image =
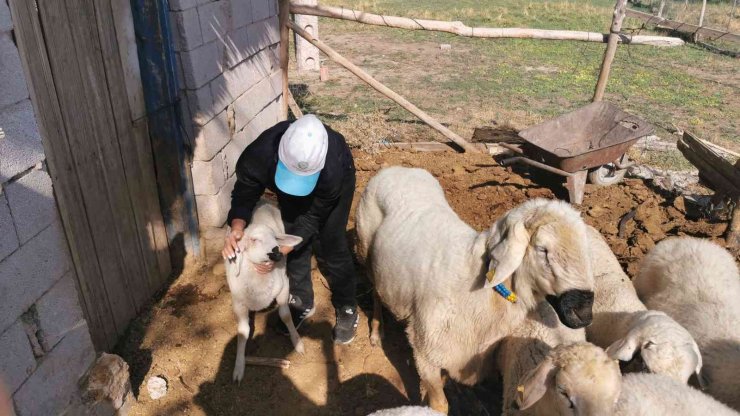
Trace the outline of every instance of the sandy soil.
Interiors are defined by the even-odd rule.
[[[117,351],[131,365],[132,381],[138,398],[131,415],[167,415],[182,414],[205,415],[364,415],[376,409],[419,402],[420,394],[412,356],[401,325],[390,321],[386,315],[386,337],[382,347],[372,348],[368,341],[367,315],[372,307],[370,288],[359,265],[360,280],[358,294],[362,317],[358,337],[349,347],[334,348],[330,339],[334,317],[326,284],[318,269],[313,272],[318,312],[301,332],[308,351],[302,356],[293,352],[289,339],[276,333],[272,327],[277,318],[274,313],[256,313],[253,334],[246,349],[249,355],[290,359],[293,365],[288,369],[249,366],[241,386],[231,382],[235,350],[236,326],[221,264],[211,267],[190,268],[174,281],[162,299],[136,321]],[[564,196],[557,183],[545,186],[525,171],[514,171],[500,167],[489,157],[480,155],[386,152],[374,155],[357,152],[358,181],[357,198],[371,176],[382,166],[399,165],[427,168],[439,179],[452,206],[462,219],[478,230],[483,230],[508,209],[530,198]],[[726,221],[710,221],[699,218],[689,208],[689,220],[684,199],[661,194],[642,180],[627,180],[624,184],[603,188],[588,187],[582,209],[585,221],[601,230],[630,276],[636,272],[639,261],[656,242],[669,235],[689,235],[719,240],[727,227]],[[451,415],[499,415],[500,395],[497,380],[493,380],[471,389],[448,381],[446,391],[451,404]],[[156,401],[149,398],[145,383],[148,377],[163,375],[169,382],[168,395]],[[634,209],[634,218],[625,221],[619,237],[619,221]],[[353,236],[355,224],[349,223],[348,234]]]

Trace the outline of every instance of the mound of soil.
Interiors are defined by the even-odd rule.
[[[335,316],[326,282],[316,268],[312,274],[316,296],[316,313],[300,331],[306,347],[306,355],[294,353],[289,340],[272,329],[277,318],[275,313],[256,313],[252,323],[252,336],[247,345],[247,355],[290,359],[291,368],[247,367],[244,381],[239,385],[232,382],[236,330],[223,265],[212,267],[189,268],[175,280],[163,298],[134,322],[117,351],[130,364],[133,385],[137,398],[130,415],[164,415],[177,414],[206,415],[365,415],[378,409],[420,402],[419,382],[403,327],[386,316],[385,338],[382,347],[371,347],[368,340],[367,316],[372,312],[371,288],[359,266],[358,300],[361,310],[361,322],[356,340],[350,346],[336,347],[330,339]],[[484,230],[509,209],[531,198],[563,196],[558,177],[551,188],[536,180],[534,173],[499,167],[490,156],[447,153],[416,153],[387,151],[372,155],[357,151],[358,183],[355,204],[367,182],[381,167],[395,165],[425,168],[440,180],[451,205],[462,219],[478,230]],[[580,208],[586,221],[601,231],[630,275],[636,272],[639,261],[656,242],[669,235],[692,235],[720,241],[727,223],[685,218],[683,199],[660,193],[641,180],[627,180],[624,184],[603,188],[587,187],[584,203]],[[497,415],[501,407],[500,387],[496,379],[471,388],[448,382],[446,388],[452,415]],[[168,381],[168,393],[162,398],[154,401],[141,386],[150,376],[162,376]],[[355,224],[350,222],[348,231],[351,236]]]

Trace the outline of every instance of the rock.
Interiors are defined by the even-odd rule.
[[[673,207],[681,213],[686,215],[686,202],[684,197],[682,196],[677,196],[673,202]]]
[[[125,415],[132,400],[131,388],[129,374],[129,366],[119,355],[102,353],[89,372],[83,384],[82,400],[87,409],[96,409],[90,414],[112,414]]]
[[[168,386],[167,380],[162,376],[153,376],[148,379],[147,384],[147,390],[150,396],[153,400],[157,400],[163,397],[167,394]]]
[[[451,50],[452,46],[451,44],[440,44],[440,50],[444,50],[443,51],[447,50]]]
[[[461,175],[466,173],[466,169],[464,167],[459,165],[455,165],[452,169],[452,173],[455,175]]]
[[[223,261],[218,261],[212,268],[212,274],[216,276],[225,276],[225,265]]]

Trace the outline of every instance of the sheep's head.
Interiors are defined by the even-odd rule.
[[[611,414],[621,392],[621,376],[618,364],[607,355],[601,348],[586,342],[580,342],[575,344],[561,345],[552,350],[542,362],[524,378],[518,389],[516,404],[522,410],[531,407],[547,394],[547,404],[556,408],[548,407],[547,414],[570,415],[604,415]]]
[[[292,247],[298,244],[302,241],[301,237],[285,234],[278,234],[274,232],[272,228],[262,224],[251,224],[245,231],[244,236],[239,244],[242,251],[248,260],[254,263],[277,262],[282,260],[283,256],[279,249],[280,246],[288,246]]]
[[[641,361],[638,370],[646,370],[653,373],[665,375],[683,383],[687,382],[694,372],[698,377],[699,383],[703,384],[700,372],[702,365],[702,359],[699,349],[692,336],[679,324],[664,313],[656,311],[647,311],[632,324],[626,336],[615,342],[606,349],[609,356],[624,362]]]
[[[565,202],[538,199],[527,202],[510,211],[492,226],[487,243],[487,249],[490,260],[489,269],[494,277],[486,282],[486,287],[493,287],[512,277],[514,290],[528,309],[533,309],[540,300],[545,299],[554,307],[561,322],[572,329],[588,326],[592,320],[593,290],[594,282],[587,245],[586,226],[578,213]]]

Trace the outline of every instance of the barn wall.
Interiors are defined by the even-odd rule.
[[[75,286],[76,278],[63,228],[59,216],[51,179],[46,168],[46,158],[18,52],[12,36],[13,24],[6,0],[0,0],[0,115],[0,381],[12,397],[12,405],[19,416],[29,415],[58,414],[78,398],[77,382],[94,360],[95,354],[86,322],[83,317]]]
[[[279,66],[279,34],[277,0],[170,0],[172,32],[177,54],[183,118],[193,146],[192,172],[201,236],[207,255],[212,258],[220,251],[223,241],[223,229],[230,204],[230,195],[235,182],[234,167],[241,152],[264,130],[279,121],[282,96],[282,81]]]

